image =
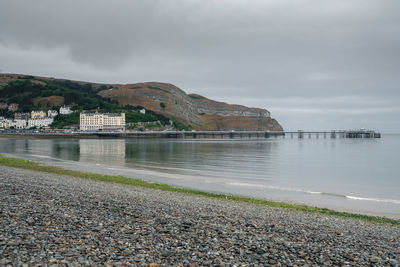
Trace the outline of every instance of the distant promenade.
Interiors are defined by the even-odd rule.
[[[298,130],[300,131],[162,131],[128,132],[72,132],[68,133],[46,132],[0,132],[0,136],[23,136],[46,137],[59,137],[82,138],[170,138],[193,139],[251,139],[282,138],[296,138],[300,139],[307,138],[369,138],[379,138],[382,136],[379,132],[363,130],[337,131],[304,131]]]

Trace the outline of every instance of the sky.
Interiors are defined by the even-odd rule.
[[[396,0],[145,0],[58,0],[0,0],[0,68],[2,73],[18,73],[105,83],[129,83],[156,81],[172,83],[188,93],[197,93],[218,101],[268,109],[286,130],[332,130],[364,128],[376,130],[387,133],[400,132],[400,1]]]

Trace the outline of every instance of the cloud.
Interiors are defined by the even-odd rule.
[[[400,8],[400,2],[395,0],[342,0],[332,1],[310,0],[251,1],[237,0],[148,0],[144,1],[118,0],[114,1],[98,0],[94,2],[87,0],[54,1],[50,0],[30,1],[1,0],[0,8],[0,68],[7,72],[27,73],[101,82],[126,83],[157,80],[174,83],[186,91],[199,93],[208,97],[248,105],[255,103],[276,112],[276,118],[290,104],[295,109],[306,107],[311,110],[320,110],[320,101],[331,101],[328,108],[335,110],[349,107],[362,110],[368,108],[361,101],[373,99],[388,99],[398,103],[400,99],[400,77],[398,73],[400,66],[400,17],[397,12]],[[386,108],[385,103],[374,103],[374,108]],[[393,109],[382,112],[382,120],[387,113]]]

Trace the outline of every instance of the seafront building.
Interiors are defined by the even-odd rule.
[[[126,124],[125,121],[125,113],[101,113],[95,112],[97,113],[80,113],[80,130],[83,131],[125,131]]]
[[[15,113],[14,115],[14,119],[0,117],[0,128],[3,129],[28,129],[33,127],[40,128],[46,128],[50,126],[53,122],[54,121],[53,117],[46,117],[46,112],[39,110],[41,111],[31,111],[31,113]]]
[[[15,129],[16,125],[16,122],[10,119],[2,118],[4,119],[0,120],[0,128],[8,129],[9,128],[14,127]]]
[[[14,120],[15,124],[15,128],[18,129],[25,129],[27,127],[27,123],[28,121],[24,119],[16,119]]]
[[[46,118],[30,119],[27,122],[27,126],[28,128],[37,127],[35,128],[48,127],[54,121],[53,118],[45,117]]]

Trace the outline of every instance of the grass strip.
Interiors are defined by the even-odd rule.
[[[181,188],[165,184],[148,182],[143,180],[130,178],[122,176],[108,175],[99,174],[65,169],[60,167],[44,165],[37,162],[16,158],[11,158],[0,156],[0,165],[37,171],[70,176],[99,181],[109,182],[141,187],[189,194],[219,199],[230,200],[240,202],[249,203],[274,207],[278,207],[301,211],[332,215],[343,217],[354,218],[372,222],[385,223],[400,226],[400,220],[357,214],[336,211],[324,208],[313,207],[304,205],[297,205],[271,201],[251,198],[238,196],[212,193],[189,189]]]

